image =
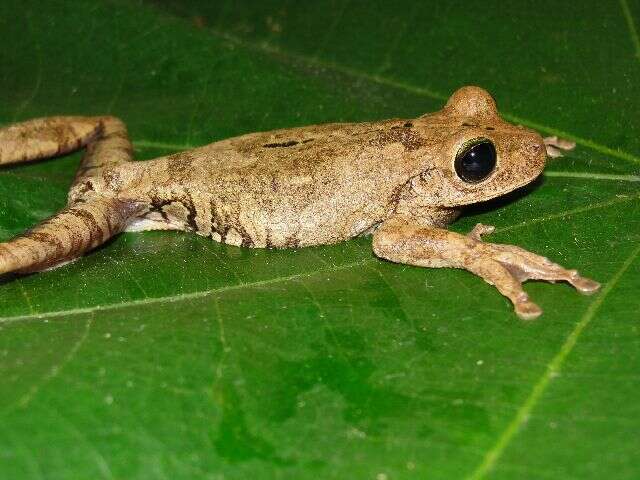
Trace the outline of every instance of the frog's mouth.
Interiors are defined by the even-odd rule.
[[[488,178],[484,188],[485,195],[477,195],[476,200],[466,203],[468,204],[490,200],[503,196],[531,184],[541,177],[544,171],[546,159],[546,153],[544,152],[533,162],[529,163],[527,170],[518,170],[514,169],[510,172],[501,172],[497,171]],[[497,185],[504,185],[504,188],[496,188]],[[481,191],[483,191],[482,186],[478,185]],[[494,174],[496,178],[492,178]],[[493,184],[493,189],[491,183]]]

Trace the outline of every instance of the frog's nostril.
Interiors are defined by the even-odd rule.
[[[536,158],[541,158],[545,159],[546,157],[546,148],[543,142],[535,141],[530,144],[528,148],[530,156]]]
[[[529,150],[533,155],[537,154],[542,150],[543,146],[542,144],[538,143],[534,143],[529,146]]]

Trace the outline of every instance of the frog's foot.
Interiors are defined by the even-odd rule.
[[[580,276],[577,270],[568,270],[544,257],[512,245],[485,243],[478,240],[474,248],[475,252],[469,255],[469,261],[465,268],[480,276],[489,283],[496,286],[500,292],[511,300],[518,315],[524,319],[531,319],[540,315],[541,311],[537,305],[529,300],[528,295],[523,291],[521,286],[524,281],[530,280],[541,280],[553,283],[560,281],[566,281],[583,294],[591,294],[599,289],[600,284],[592,280]],[[476,226],[471,233],[480,227]]]
[[[553,282],[566,281],[582,293],[587,294],[595,292],[600,286],[597,282],[580,276],[576,270],[567,270],[546,258],[512,245],[486,243],[482,241],[481,236],[493,231],[493,227],[477,224],[467,236],[421,223],[419,219],[408,218],[400,215],[386,220],[374,234],[373,243],[374,252],[380,257],[396,262],[426,267],[451,267],[465,269],[481,277],[488,283],[494,286],[513,303],[516,314],[524,319],[533,319],[543,312],[536,304],[531,301],[522,287],[523,282],[530,279]]]
[[[547,155],[552,158],[557,158],[563,156],[562,151],[566,151],[571,150],[576,146],[575,142],[555,136],[552,136],[543,138],[546,149]]]

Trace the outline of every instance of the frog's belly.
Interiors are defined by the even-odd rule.
[[[326,209],[320,212],[313,206],[305,209],[287,208],[279,209],[241,208],[237,205],[229,204],[221,204],[214,201],[199,202],[189,199],[181,198],[148,205],[148,209],[129,224],[126,231],[169,230],[180,230],[193,232],[230,245],[263,248],[293,248],[334,243],[372,232],[382,219],[382,212],[375,209],[361,209],[354,211],[347,211],[343,209]]]

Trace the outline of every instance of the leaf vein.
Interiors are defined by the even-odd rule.
[[[606,207],[620,203],[629,202],[635,200],[640,199],[640,194],[621,197],[576,208],[553,214],[546,215],[534,218],[515,224],[496,229],[495,233],[500,233],[519,228],[560,218],[563,218],[567,216]]]
[[[17,408],[26,408],[31,402],[42,388],[45,385],[49,383],[58,376],[63,368],[72,361],[88,337],[90,332],[93,320],[93,315],[88,318],[85,324],[85,328],[79,338],[71,347],[66,355],[59,364],[51,366],[44,376],[41,381],[35,384],[19,399],[17,403],[7,408],[4,413],[10,412]]]
[[[115,304],[89,307],[83,307],[72,309],[50,312],[39,314],[31,314],[7,317],[0,317],[0,324],[24,320],[52,318],[70,315],[76,315],[88,313],[116,310],[124,308],[162,303],[173,303],[179,301],[196,299],[205,297],[230,291],[239,290],[244,288],[259,287],[288,281],[311,276],[321,273],[326,273],[354,267],[361,266],[372,260],[366,259],[358,261],[323,269],[253,282],[243,283],[222,287],[216,289],[185,293],[168,296],[142,299],[123,302]]]
[[[640,62],[640,38],[636,29],[635,25],[627,0],[620,0],[620,5],[628,27],[630,37],[632,42],[635,49],[635,55]]]
[[[267,42],[254,43],[218,29],[210,29],[211,33],[220,38],[245,48],[289,60],[297,61],[312,66],[335,71],[344,75],[401,90],[421,96],[443,101],[448,100],[447,96],[430,88],[417,86],[401,81],[392,79],[379,74],[372,74],[333,62],[311,58],[307,56],[285,51]],[[511,122],[521,124],[544,133],[563,137],[602,153],[634,163],[640,164],[640,158],[634,154],[606,146],[589,139],[583,138],[559,129],[525,119],[509,113],[502,112],[501,116]]]

